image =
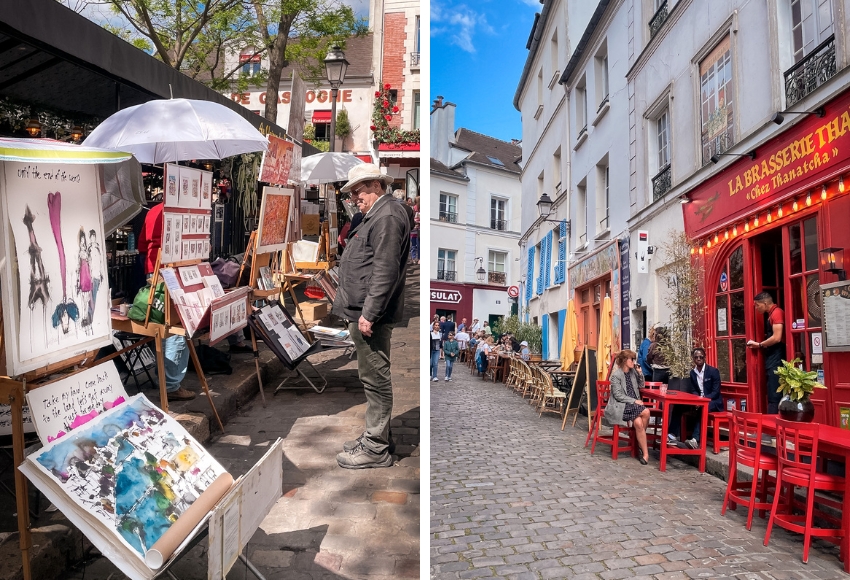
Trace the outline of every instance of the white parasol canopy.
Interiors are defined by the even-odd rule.
[[[207,101],[182,99],[151,101],[119,111],[102,122],[82,143],[87,146],[131,152],[140,162],[154,164],[194,159],[222,159],[240,154],[268,150],[268,140],[246,120],[234,111],[220,104]]]
[[[361,159],[349,153],[321,153],[301,158],[301,181],[307,183],[317,183],[321,184],[347,180],[349,170],[355,166],[364,163]]]

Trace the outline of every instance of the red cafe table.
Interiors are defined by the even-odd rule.
[[[686,455],[699,457],[699,471],[704,473],[706,464],[706,449],[708,421],[708,407],[710,399],[692,394],[679,391],[668,391],[663,394],[660,389],[643,388],[640,392],[640,396],[660,402],[664,415],[662,422],[662,437],[660,447],[660,471],[666,471],[667,455]],[[670,410],[673,405],[684,405],[700,408],[701,426],[701,435],[698,449],[672,447],[667,445]]]

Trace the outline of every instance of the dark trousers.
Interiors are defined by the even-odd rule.
[[[351,339],[356,346],[359,377],[364,387],[367,404],[365,416],[366,436],[363,440],[363,446],[373,453],[380,454],[387,450],[389,443],[389,431],[393,402],[393,395],[390,364],[390,353],[392,326],[387,324],[373,324],[371,337],[364,336],[360,333],[357,322],[349,322],[349,328]]]
[[[767,410],[767,414],[778,414],[778,405],[782,398],[782,394],[778,392],[779,384],[779,377],[774,373],[781,365],[783,349],[776,349],[775,351],[765,355],[765,362],[767,377],[766,386]]]

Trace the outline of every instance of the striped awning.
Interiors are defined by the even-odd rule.
[[[50,139],[0,138],[0,161],[31,162],[57,162],[75,164],[95,164],[118,163],[126,160],[132,157],[131,153],[119,152],[67,143]]]

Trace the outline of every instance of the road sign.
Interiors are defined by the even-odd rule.
[[[510,286],[507,291],[509,297],[514,298],[518,297],[519,293],[519,289],[518,286],[513,285],[515,286]]]

